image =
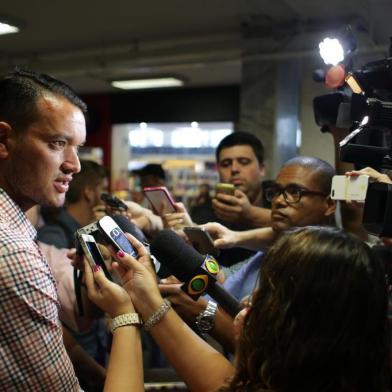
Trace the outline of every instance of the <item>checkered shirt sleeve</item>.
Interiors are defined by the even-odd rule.
[[[54,278],[39,248],[35,242],[36,231],[27,220],[24,214],[13,202],[4,191],[0,189],[0,391],[79,391],[79,386],[72,366],[63,344],[61,325],[58,318],[58,310],[59,306]]]

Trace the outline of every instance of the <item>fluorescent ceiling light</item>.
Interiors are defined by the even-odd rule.
[[[15,26],[11,25],[7,23],[3,22],[0,21],[0,35],[8,34],[11,33],[15,33],[19,32],[19,28]]]
[[[132,89],[138,89],[159,88],[181,86],[185,83],[181,80],[173,77],[168,77],[164,78],[157,78],[145,79],[131,80],[115,81],[111,82],[111,86],[127,90]]]

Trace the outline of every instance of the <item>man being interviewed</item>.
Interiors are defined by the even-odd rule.
[[[58,315],[59,304],[55,282],[47,263],[35,241],[36,231],[26,217],[25,212],[35,205],[62,206],[73,174],[81,170],[77,152],[79,146],[84,143],[86,134],[85,119],[86,106],[67,85],[49,76],[27,71],[16,70],[0,79],[0,244],[1,248],[0,265],[0,307],[2,316],[0,320],[0,334],[2,338],[0,344],[0,391],[79,391],[79,385],[63,344],[61,326]]]

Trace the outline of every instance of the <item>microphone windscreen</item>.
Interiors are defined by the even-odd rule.
[[[150,248],[151,253],[164,265],[181,281],[185,281],[194,276],[198,269],[202,264],[204,260],[204,257],[188,244],[172,230],[161,230],[151,243]]]
[[[147,241],[147,240],[143,232],[133,223],[128,220],[125,216],[121,215],[113,215],[112,218],[123,231],[128,233],[135,237],[138,240],[143,243]]]

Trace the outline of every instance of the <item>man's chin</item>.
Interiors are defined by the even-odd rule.
[[[286,230],[290,228],[290,225],[286,223],[282,222],[272,222],[271,226],[273,230],[275,233],[279,233]]]
[[[42,206],[50,207],[54,207],[58,208],[63,206],[65,201],[65,196],[59,196],[61,197],[56,197],[48,199],[39,204],[43,205]]]

